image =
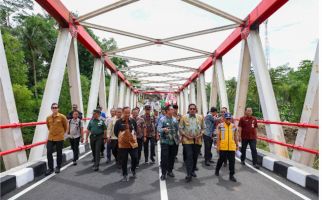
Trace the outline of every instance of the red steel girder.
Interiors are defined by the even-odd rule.
[[[95,41],[88,33],[83,26],[80,25],[76,23],[75,24],[76,18],[63,4],[60,0],[36,0],[37,3],[43,8],[58,22],[61,27],[66,28],[73,28],[73,30],[77,32],[77,38],[80,43],[90,52],[91,52],[93,56],[99,58],[104,56],[104,62],[105,66],[113,72],[117,74],[120,79],[129,87],[133,90],[133,86],[131,84],[122,73],[118,70],[114,64],[108,57],[105,53],[103,56],[102,50],[98,44]],[[76,29],[75,26],[73,26],[76,25]]]
[[[200,73],[202,73],[212,66],[214,58],[220,58],[223,56],[242,40],[242,39],[247,37],[250,30],[256,28],[287,2],[289,0],[262,0],[250,14],[245,18],[244,22],[241,26],[236,28],[223,42],[214,52],[213,57],[208,57],[206,61],[199,67],[197,72],[193,73],[193,74],[183,85],[178,91],[181,91],[197,78],[199,77]]]

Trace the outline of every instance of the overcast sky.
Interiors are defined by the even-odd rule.
[[[210,28],[231,24],[232,22],[179,0],[142,0],[101,15],[88,20],[88,22],[160,39]],[[274,67],[289,63],[289,67],[297,67],[302,59],[313,59],[318,41],[318,0],[291,0],[269,18],[268,27],[268,35],[270,47],[270,56],[271,66]],[[151,46],[119,53],[123,55],[159,61],[197,55],[201,55],[196,53],[165,46]],[[251,10],[261,1],[257,0],[238,1],[232,0],[204,0],[202,1],[229,13],[237,17],[244,19]],[[175,43],[208,51],[213,52],[232,31],[232,30],[216,33],[175,41]],[[88,12],[112,3],[116,1],[104,0],[62,0],[66,7],[80,16]],[[231,51],[226,54],[223,58],[224,75],[226,80],[237,76],[238,72],[240,52],[240,45],[236,45]],[[105,32],[94,30],[95,34],[102,38],[108,38],[113,37],[117,42],[119,48],[146,42],[140,40]],[[161,66],[152,66],[150,67],[140,68],[136,69],[137,71],[162,72],[183,70]],[[198,68],[205,59],[193,60],[195,61],[178,62],[177,64]],[[206,83],[211,81],[212,69],[209,69],[206,73]],[[264,45],[264,26],[259,27],[263,45]],[[192,73],[186,73],[178,76],[187,77]],[[142,63],[136,62],[130,62],[129,65],[136,65]],[[155,80],[157,77],[150,77],[145,80]],[[167,77],[161,77],[156,80],[163,80]],[[36,8],[36,12],[42,9]]]

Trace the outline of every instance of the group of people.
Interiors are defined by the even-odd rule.
[[[188,106],[188,113],[183,115],[179,114],[177,105],[168,105],[163,108],[161,113],[155,110],[152,112],[150,105],[144,105],[144,114],[139,115],[140,109],[127,107],[111,109],[109,118],[99,107],[93,111],[93,115],[85,130],[82,119],[82,113],[77,110],[77,105],[73,104],[73,109],[66,117],[62,114],[58,112],[59,107],[57,103],[53,103],[51,107],[52,111],[51,115],[47,117],[47,125],[49,132],[47,147],[48,170],[46,172],[46,176],[54,172],[53,158],[52,155],[54,146],[56,146],[57,156],[57,164],[55,169],[55,173],[59,173],[62,162],[62,151],[65,134],[68,137],[74,154],[73,163],[76,166],[79,154],[79,143],[83,142],[87,143],[89,137],[92,154],[93,170],[98,171],[105,144],[106,144],[106,163],[110,163],[113,154],[117,167],[122,169],[123,181],[128,181],[128,158],[130,155],[131,161],[131,166],[130,170],[133,177],[136,177],[136,170],[140,165],[142,150],[144,149],[145,164],[151,163],[155,164],[155,144],[159,140],[161,149],[161,181],[165,180],[169,177],[175,177],[174,170],[174,165],[177,158],[179,146],[181,142],[183,149],[183,159],[186,170],[186,182],[191,182],[193,177],[197,177],[197,162],[201,149],[203,143],[204,145],[204,153],[205,165],[208,166],[215,163],[212,158],[212,148],[215,147],[219,156],[215,170],[215,175],[219,177],[219,172],[222,165],[226,166],[228,160],[230,174],[229,179],[236,183],[235,172],[235,152],[239,150],[239,143],[241,143],[241,164],[245,166],[246,150],[248,143],[251,149],[253,165],[258,170],[256,145],[257,123],[256,117],[252,116],[252,108],[246,108],[245,115],[239,119],[234,119],[224,106],[218,114],[216,108],[212,107],[206,117],[198,114],[197,106],[193,103]]]

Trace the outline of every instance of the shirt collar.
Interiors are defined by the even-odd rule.
[[[189,117],[192,118],[196,118],[196,114],[192,115],[193,114],[189,114]]]

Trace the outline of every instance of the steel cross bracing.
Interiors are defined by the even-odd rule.
[[[81,22],[80,24],[89,28],[91,28],[104,31],[126,36],[138,39],[145,40],[151,42],[150,44],[152,45],[157,44],[161,44],[174,47],[176,48],[183,49],[189,51],[207,55],[211,55],[213,53],[190,47],[185,46],[183,45],[175,44],[171,42],[167,42],[162,40],[149,37],[137,34],[119,30],[103,26],[89,23]],[[107,53],[112,54],[124,51],[124,49],[118,49],[116,50],[110,51]],[[126,51],[129,50],[131,50],[127,48],[135,49],[136,48],[129,47],[125,47]],[[151,45],[145,45],[144,46],[144,47],[149,46]]]
[[[211,55],[213,53],[205,51],[181,45],[170,42],[173,41],[188,38],[206,34],[222,31],[231,29],[235,28],[239,26],[238,24],[234,24],[213,28],[204,30],[186,34],[176,36],[163,39],[157,39],[137,34],[124,31],[111,28],[103,26],[85,22],[81,22],[80,24],[89,28],[91,28],[104,31],[122,35],[134,38],[148,41],[148,42],[118,49],[111,51],[107,52],[110,54],[126,51],[158,44],[163,44],[169,46],[194,52],[207,55]]]
[[[71,27],[76,26],[77,36],[78,39],[95,57],[104,56],[104,64],[131,88],[132,86],[124,76],[114,65],[109,59],[107,55],[102,52],[100,47],[95,42],[88,34],[82,25],[92,28],[102,30],[148,41],[145,43],[139,44],[115,50],[107,53],[111,54],[158,44],[161,44],[194,52],[201,54],[207,58],[199,67],[182,86],[179,91],[181,91],[194,81],[209,68],[212,66],[214,60],[223,56],[242,40],[248,36],[250,30],[254,30],[270,16],[287,2],[287,0],[263,0],[251,11],[249,15],[242,19],[197,0],[182,0],[184,2],[234,22],[232,24],[199,31],[195,32],[162,39],[158,39],[102,26],[84,22],[84,21],[94,17],[138,1],[139,0],[122,0],[85,14],[77,18],[73,16],[59,0],[55,1],[47,0],[36,0],[49,14],[55,18],[62,27]],[[172,41],[220,31],[226,30],[234,28],[234,30],[215,51],[210,52],[173,43]],[[167,64],[173,67],[186,67],[169,63],[155,62],[129,67],[132,68],[145,67],[161,63],[163,65]]]
[[[156,61],[148,60],[140,58],[135,58],[126,56],[116,55],[110,55],[110,57],[113,57],[122,58],[126,60],[131,60],[141,62],[147,63],[145,64],[135,65],[127,67],[128,68],[120,69],[120,71],[125,71],[136,68],[145,67],[155,65],[162,65],[170,67],[185,69],[188,69],[192,71],[196,71],[197,69],[192,67],[188,67],[179,65],[172,64],[170,63],[175,61]],[[201,57],[189,57],[185,59],[187,59],[193,60],[191,59],[197,59]],[[184,58],[181,58],[181,60],[184,60]]]
[[[141,35],[119,30],[103,26],[93,24],[84,22],[81,22],[81,24],[89,28],[92,28],[104,31],[118,34],[134,38],[148,41],[148,43],[141,44],[130,47],[126,47],[122,49],[116,49],[118,50],[108,52],[111,57],[117,57],[121,58],[140,62],[144,62],[146,64],[142,64],[134,66],[129,66],[128,68],[120,70],[124,72],[131,69],[136,68],[146,67],[156,65],[161,65],[169,67],[179,68],[184,69],[188,69],[192,71],[196,71],[196,69],[191,67],[182,66],[169,63],[172,62],[176,62],[175,60],[167,61],[155,61],[118,55],[112,55],[118,52],[122,52],[123,50],[127,50],[139,48],[149,46],[156,44],[162,44],[173,47],[202,54],[202,56],[211,56],[212,53],[197,49],[177,44],[169,42],[173,41],[201,35],[230,29],[235,28],[240,25],[234,24],[213,28],[194,32],[180,35],[171,37],[164,39],[156,39],[149,37]],[[139,80],[136,78],[142,78],[145,76],[140,76],[138,77],[132,76],[130,80]],[[168,77],[182,79],[182,77],[168,75]],[[197,56],[193,57],[187,58],[187,60],[192,59],[197,59],[201,56],[195,57]],[[163,74],[154,74],[154,76],[163,76]],[[185,61],[184,57],[176,60]],[[179,72],[174,72],[177,74]],[[172,73],[167,73],[170,74]]]

